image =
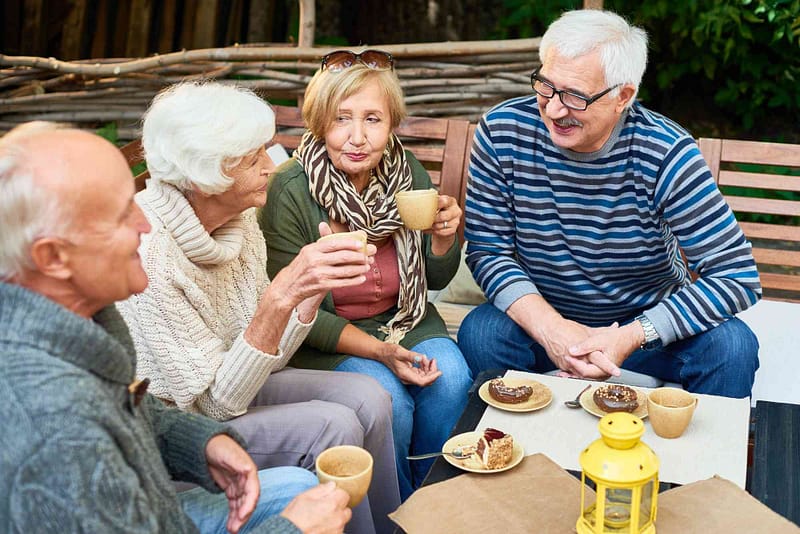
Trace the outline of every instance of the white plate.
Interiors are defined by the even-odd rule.
[[[480,462],[474,458],[459,459],[446,455],[443,456],[446,461],[456,467],[465,471],[482,474],[503,472],[513,468],[521,462],[524,457],[524,450],[520,443],[514,439],[511,462],[502,468],[492,470],[481,467]],[[474,431],[460,434],[452,437],[442,447],[442,452],[451,452],[456,448],[468,446],[474,446],[483,434],[483,431]]]
[[[534,380],[526,379],[502,378],[504,384],[510,387],[518,387],[524,385],[532,387],[535,391],[527,401],[520,403],[503,403],[493,398],[489,392],[489,381],[485,382],[479,389],[479,397],[491,406],[502,410],[514,412],[528,412],[541,409],[549,405],[552,401],[553,396],[550,388],[543,384]]]
[[[599,386],[594,386],[583,393],[580,397],[579,402],[584,409],[589,413],[598,417],[602,417],[612,412],[605,412],[597,406],[593,399],[593,395],[596,390],[609,384],[603,384]],[[642,419],[647,418],[647,395],[643,392],[636,388],[632,388],[636,393],[639,406],[631,413],[634,415]]]

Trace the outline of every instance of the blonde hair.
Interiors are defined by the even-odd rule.
[[[350,67],[336,73],[322,68],[315,73],[305,92],[302,114],[306,126],[316,138],[323,138],[336,117],[341,102],[358,92],[369,83],[373,81],[377,82],[387,99],[392,129],[396,128],[406,116],[406,109],[402,89],[396,73],[392,70],[379,70],[371,69],[364,65],[357,63]]]

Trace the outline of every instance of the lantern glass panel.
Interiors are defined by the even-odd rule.
[[[605,488],[604,531],[629,531],[631,517],[632,489],[612,488]]]
[[[652,510],[652,500],[654,485],[654,481],[650,479],[642,488],[639,521],[639,529],[643,528],[651,519],[650,515]]]

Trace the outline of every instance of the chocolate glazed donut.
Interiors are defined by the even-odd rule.
[[[529,386],[509,387],[501,379],[492,379],[489,384],[488,390],[491,397],[501,403],[518,404],[527,401],[533,393],[533,389]]]
[[[609,413],[614,412],[625,412],[632,413],[639,407],[636,391],[629,387],[622,385],[612,384],[598,388],[593,395],[593,399],[596,405],[602,410]]]

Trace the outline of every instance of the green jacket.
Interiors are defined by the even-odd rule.
[[[267,270],[270,278],[292,261],[302,247],[317,240],[319,236],[318,224],[329,221],[328,213],[310,196],[307,176],[299,163],[292,159],[279,167],[269,188],[266,206],[259,212],[258,219],[267,244]],[[317,319],[305,342],[289,363],[296,367],[329,370],[334,368],[348,356],[336,353],[336,346],[343,329],[349,323],[380,339],[386,338],[378,329],[388,323],[397,311],[395,307],[374,317],[356,321],[350,321],[336,315],[332,296],[329,292],[321,305]],[[436,290],[444,288],[456,273],[460,259],[458,239],[444,256],[434,256],[431,250],[431,237],[424,234],[424,245],[427,281],[429,289]],[[408,350],[426,339],[448,336],[445,324],[433,305],[429,303],[425,317],[413,330],[407,333],[400,344]],[[406,156],[411,167],[414,189],[426,189],[434,187],[427,172],[411,153],[406,150]]]
[[[210,419],[169,408],[147,393],[137,405],[127,390],[135,375],[135,355],[127,327],[113,305],[100,311],[92,321],[79,316],[43,296],[16,285],[0,283],[0,473],[0,533],[67,532],[162,533],[197,533],[196,525],[184,514],[171,479],[194,482],[213,492],[220,492],[208,469],[205,450],[209,438],[224,432],[241,441],[233,430]],[[291,522],[276,514],[261,524],[257,532],[294,533],[300,532]]]

